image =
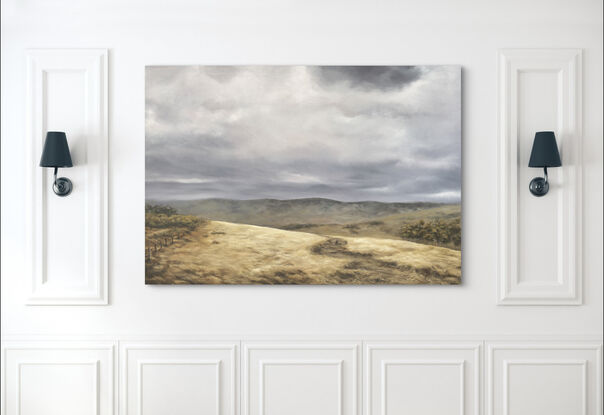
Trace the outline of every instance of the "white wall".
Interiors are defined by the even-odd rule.
[[[10,0],[2,1],[2,334],[7,339],[71,335],[79,338],[108,336],[115,340],[140,335],[172,337],[203,335],[216,340],[228,333],[240,338],[264,334],[278,338],[290,334],[326,338],[335,334],[362,339],[378,336],[432,336],[436,338],[503,339],[513,335],[530,339],[545,335],[572,340],[602,335],[602,74],[602,2],[598,0],[546,0],[372,1],[224,0],[130,1]],[[152,64],[460,64],[463,68],[463,280],[462,286],[293,287],[289,286],[144,286],[144,66]],[[496,306],[497,240],[497,51],[501,48],[582,48],[583,56],[583,306]],[[29,48],[109,48],[109,306],[26,306],[25,197],[29,184],[25,182],[25,50]],[[350,359],[344,354],[336,359]]]
[[[533,1],[528,8],[523,1],[393,2],[252,2],[171,2],[162,7],[161,2],[83,2],[30,0],[26,2],[3,2],[2,42],[2,223],[3,329],[5,333],[189,333],[202,332],[427,333],[493,332],[510,333],[601,333],[602,319],[602,4],[598,1]],[[373,287],[161,287],[144,285],[144,115],[144,66],[150,64],[415,64],[461,64],[463,70],[463,286]],[[509,47],[578,47],[584,49],[584,286],[584,305],[580,307],[538,307],[504,308],[495,306],[496,243],[497,101],[497,49]],[[29,307],[24,305],[19,290],[24,281],[24,201],[28,184],[24,182],[25,76],[25,48],[110,48],[109,159],[109,243],[110,307]]]

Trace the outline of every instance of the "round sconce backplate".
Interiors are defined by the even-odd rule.
[[[53,191],[54,191],[56,195],[63,197],[69,195],[71,192],[73,187],[72,183],[69,179],[64,177],[61,177],[56,179],[56,181],[53,185]]]
[[[544,195],[548,193],[549,189],[549,184],[544,178],[540,177],[536,177],[530,182],[529,189],[532,194],[538,197],[544,196]]]

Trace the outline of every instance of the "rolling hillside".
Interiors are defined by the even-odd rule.
[[[323,235],[382,238],[401,240],[401,228],[403,224],[421,220],[428,221],[448,221],[461,219],[461,204],[355,202],[341,202],[327,199],[313,198],[311,199],[279,200],[269,199],[245,200],[210,199],[190,201],[169,202],[180,214],[197,216],[201,218],[236,223],[256,225]],[[449,243],[437,245],[460,250],[460,245]],[[417,242],[434,243],[427,241],[414,240]]]
[[[459,284],[461,276],[461,251],[398,240],[363,237],[324,236],[315,234],[215,221],[206,221],[195,230],[154,254],[146,263],[146,283],[151,284]]]

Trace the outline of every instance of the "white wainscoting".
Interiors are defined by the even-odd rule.
[[[487,383],[489,415],[533,415],[537,414],[558,415],[585,415],[602,413],[602,344],[525,344],[489,344],[488,349],[488,372]]]
[[[107,415],[115,413],[114,396],[115,377],[114,372],[115,359],[114,354],[115,344],[106,342],[83,343],[26,342],[28,343],[11,343],[3,346],[2,357],[2,393],[3,391],[2,413],[8,415]]]
[[[582,119],[582,54],[580,49],[515,49],[501,51],[499,58],[499,227],[498,303],[503,305],[518,304],[582,304],[582,259],[581,255],[582,223],[581,163]],[[543,169],[528,168],[528,164],[534,136],[536,131],[555,131],[563,167],[549,169],[550,192],[542,197],[534,197],[528,190],[530,179],[543,175]]]
[[[565,337],[526,341],[514,341],[493,337],[482,340],[476,337],[466,340],[444,335],[430,340],[363,337],[358,339],[289,338],[272,340],[200,338],[172,339],[167,337],[132,340],[124,339],[86,341],[10,340],[2,344],[2,415],[98,415],[117,414],[126,415],[187,414],[219,415],[477,415],[602,415],[602,340],[600,335],[584,337],[576,341]]]
[[[121,413],[141,415],[163,415],[168,414],[191,415],[201,414],[214,415],[234,415],[238,413],[238,343],[217,344],[211,343],[148,343],[126,343],[121,346]]]
[[[308,414],[319,415],[357,415],[360,402],[359,387],[360,343],[331,344],[327,343],[262,343],[262,344],[243,344],[243,415],[304,415]]]
[[[443,415],[480,415],[481,394],[480,387],[480,376],[481,344],[449,343],[420,343],[414,344],[388,343],[376,344],[370,343],[365,346],[365,369],[364,378],[366,414],[385,415],[407,414],[422,415],[438,414]]]
[[[106,49],[42,49],[27,51],[27,117],[26,132],[27,152],[26,165],[28,189],[27,237],[30,283],[27,304],[36,304],[108,304],[107,271],[107,163],[108,117],[107,107],[108,53]],[[66,197],[58,197],[52,192],[53,169],[38,167],[46,131],[66,131],[74,168],[59,169],[59,175],[67,177],[74,183],[72,193]]]

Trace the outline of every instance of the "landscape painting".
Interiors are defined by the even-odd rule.
[[[146,113],[145,280],[147,284],[457,284],[461,283],[461,70],[460,66],[147,66],[146,71]]]

